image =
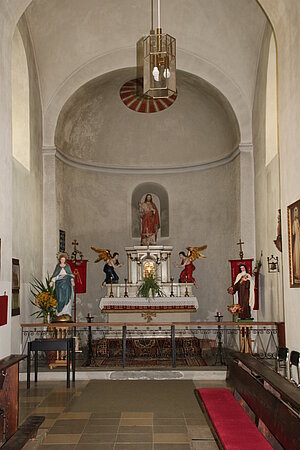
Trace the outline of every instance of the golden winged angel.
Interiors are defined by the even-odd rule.
[[[120,254],[116,252],[111,255],[111,253],[109,249],[105,249],[93,247],[90,248],[97,253],[98,253],[98,257],[95,261],[95,263],[97,263],[103,260],[105,263],[103,270],[105,274],[105,279],[102,284],[103,287],[105,283],[106,284],[110,284],[111,282],[115,284],[119,282],[119,278],[115,270],[117,268],[119,268],[123,265],[118,261],[119,255]]]
[[[179,252],[179,256],[181,261],[180,264],[175,264],[175,267],[183,269],[180,274],[179,283],[186,283],[184,282],[193,283],[197,288],[198,286],[193,276],[193,272],[195,269],[193,262],[194,261],[199,258],[206,258],[205,254],[200,253],[208,247],[206,245],[199,247],[187,247],[187,254],[183,251]]]

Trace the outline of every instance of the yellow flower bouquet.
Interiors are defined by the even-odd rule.
[[[50,284],[50,277],[48,276],[45,284],[34,277],[34,283],[30,283],[32,288],[31,291],[34,297],[34,301],[30,302],[39,309],[36,311],[31,315],[36,315],[37,318],[42,317],[45,324],[52,320],[56,312],[57,302],[55,294],[55,290]]]

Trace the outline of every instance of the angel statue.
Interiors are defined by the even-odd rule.
[[[187,248],[188,251],[187,256],[184,251],[179,252],[179,256],[182,262],[179,265],[174,262],[175,267],[183,269],[180,274],[179,283],[186,283],[184,282],[194,283],[195,287],[198,288],[198,286],[193,276],[193,272],[195,269],[193,262],[194,261],[199,258],[207,258],[201,252],[207,248],[207,245],[199,247],[191,247],[191,246]]]
[[[105,274],[105,279],[102,284],[103,287],[106,284],[110,284],[111,282],[115,284],[117,284],[119,280],[119,278],[115,270],[118,266],[118,268],[122,267],[123,264],[119,263],[118,259],[119,255],[120,254],[116,252],[111,255],[110,250],[106,249],[91,247],[91,249],[98,253],[98,257],[95,261],[95,263],[97,263],[104,259],[105,263],[103,270]]]

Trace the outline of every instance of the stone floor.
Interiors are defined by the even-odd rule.
[[[24,449],[29,450],[174,450],[214,450],[218,448],[194,395],[194,389],[198,387],[226,387],[225,382],[175,380],[161,381],[138,380],[116,381],[96,380],[92,381],[78,381],[68,390],[63,381],[31,383],[31,389],[27,391],[25,382],[20,382],[20,424],[31,414],[42,415],[47,418],[38,432],[37,438],[27,443]]]

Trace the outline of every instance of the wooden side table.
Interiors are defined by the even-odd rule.
[[[35,353],[35,383],[38,379],[38,351],[66,351],[67,359],[66,370],[67,368],[67,388],[71,387],[70,386],[70,369],[71,353],[72,355],[72,381],[75,382],[75,347],[74,338],[69,338],[65,339],[37,339],[31,342],[28,342],[27,365],[27,389],[30,389],[30,385],[31,353],[33,350]]]

